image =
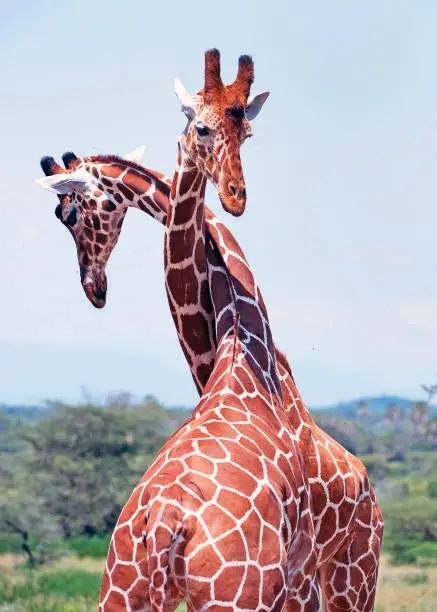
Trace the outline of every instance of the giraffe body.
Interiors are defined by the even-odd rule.
[[[101,609],[107,611],[126,609],[160,609],[164,601],[171,611],[184,596],[191,609],[199,610],[214,605],[221,609],[281,610],[290,589],[308,605],[298,609],[312,610],[310,580],[305,577],[315,569],[314,542],[307,487],[299,455],[283,414],[274,412],[266,401],[264,409],[252,414],[250,403],[238,401],[234,385],[251,373],[243,357],[235,361],[235,354],[242,354],[232,331],[224,340],[219,350],[218,361],[201,403],[188,423],[172,437],[155,460],[122,512],[112,539],[102,591],[108,597],[101,600]],[[132,584],[123,582],[124,607],[117,607],[121,601],[117,586],[125,562],[139,572],[132,572]],[[223,383],[232,366],[240,375],[233,374],[229,390]],[[266,393],[261,384],[256,391],[262,396]],[[260,398],[253,389],[253,404]],[[143,576],[152,587],[146,589]],[[129,607],[138,599],[139,607]],[[119,545],[126,550],[119,554]],[[152,601],[146,601],[148,592]]]

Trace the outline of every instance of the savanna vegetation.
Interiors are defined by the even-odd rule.
[[[165,440],[187,417],[189,412],[183,409],[167,410],[152,396],[136,402],[128,393],[110,396],[101,406],[88,401],[74,407],[57,402],[34,408],[3,407],[0,416],[0,611],[77,612],[96,609],[102,571],[111,533],[121,507],[133,487]],[[391,401],[362,401],[314,413],[316,420],[341,443],[364,460],[383,507],[386,524],[383,559],[376,612],[437,610],[437,413],[431,406],[430,400],[437,387],[426,387],[427,400],[409,404]]]

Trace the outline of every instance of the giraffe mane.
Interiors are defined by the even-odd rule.
[[[110,163],[118,163],[131,168],[135,170],[145,172],[146,170],[143,166],[138,163],[134,161],[128,160],[118,155],[114,154],[96,155],[85,157],[84,160],[93,163],[97,162]],[[152,171],[148,170],[146,171],[151,172],[154,174],[159,174]]]
[[[283,353],[276,347],[276,358],[279,363],[288,373],[291,377],[294,383],[294,378],[292,372],[291,367],[287,358],[285,354]]]
[[[205,244],[208,240],[216,256],[225,271],[225,275],[230,288],[230,294],[232,302],[233,303],[236,315],[233,330],[233,337],[232,368],[235,362],[237,343],[239,335],[240,317],[235,290],[232,284],[231,275],[229,269],[224,260],[222,253],[221,253],[217,243],[208,230],[206,228]]]
[[[147,178],[152,177],[157,180],[159,180],[163,189],[166,188],[170,189],[165,179],[165,175],[159,172],[145,167],[134,161],[128,160],[118,155],[112,154],[107,154],[103,155],[94,155],[83,158],[84,162],[95,163],[116,163],[121,165],[126,168],[134,170]]]

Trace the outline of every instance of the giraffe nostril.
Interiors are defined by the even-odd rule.
[[[239,199],[242,200],[246,198],[246,190],[244,187],[240,192],[238,196]]]
[[[94,291],[94,297],[99,300],[101,300],[105,299],[106,295],[106,291],[105,291],[102,289],[98,289]]]
[[[234,184],[230,183],[232,184],[229,184],[229,188],[231,193],[232,193],[233,196],[236,196],[237,192],[237,190]]]

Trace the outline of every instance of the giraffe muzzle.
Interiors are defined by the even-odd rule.
[[[94,307],[99,309],[103,308],[106,304],[107,283],[106,279],[106,275],[98,280],[91,279],[90,277],[86,277],[82,284],[85,293],[88,299]]]
[[[224,188],[219,190],[219,196],[223,207],[226,211],[234,216],[240,216],[244,213],[247,197],[246,190],[244,182],[230,181]]]

